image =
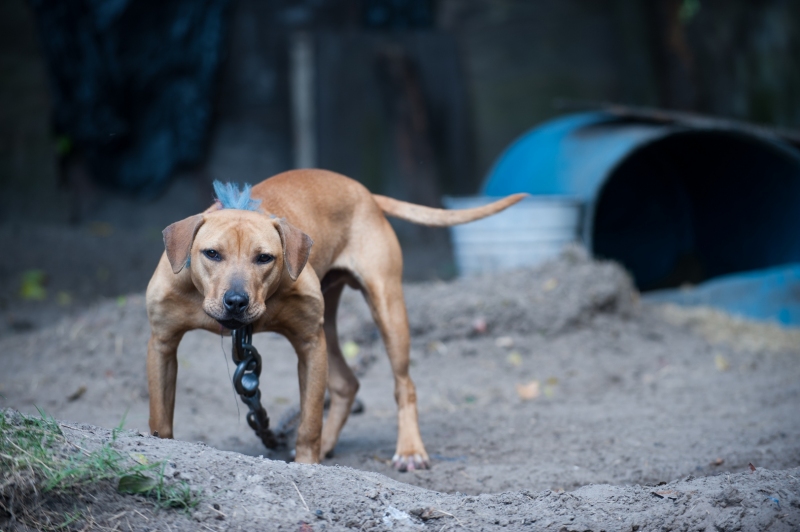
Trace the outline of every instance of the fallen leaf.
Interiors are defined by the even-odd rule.
[[[131,458],[139,464],[142,465],[146,465],[149,463],[147,457],[140,453],[130,453]],[[157,434],[157,430],[154,434],[154,435]]]
[[[342,346],[342,352],[346,360],[351,360],[355,359],[358,355],[360,350],[359,346],[353,341],[346,341]]]
[[[718,371],[726,371],[730,368],[730,364],[724,356],[720,354],[716,354],[714,359],[715,365]]]
[[[514,341],[512,337],[507,336],[503,336],[495,339],[495,346],[503,348],[512,348],[514,345]]]
[[[122,493],[134,494],[150,492],[158,484],[154,479],[139,473],[133,473],[135,474],[124,475],[120,478],[118,486],[118,491]]]
[[[71,402],[75,401],[81,397],[87,391],[87,387],[84,385],[80,385],[77,390],[67,397],[67,400]]]
[[[533,380],[525,384],[517,384],[516,389],[518,396],[523,400],[532,400],[538,398],[540,395],[540,385],[538,380]]]
[[[674,490],[663,490],[661,491],[655,491],[650,493],[657,496],[660,498],[665,498],[675,500],[682,494]]]
[[[543,283],[542,288],[544,292],[548,292],[554,290],[558,285],[558,280],[554,278],[549,279]]]
[[[57,153],[62,156],[67,155],[71,152],[73,148],[73,144],[71,138],[65,135],[61,135],[56,138],[55,148]]]
[[[112,235],[114,231],[113,227],[110,223],[104,222],[100,222],[96,221],[90,223],[89,227],[89,231],[92,235],[100,237],[107,237]]]
[[[522,356],[516,351],[512,351],[507,357],[507,361],[511,366],[517,367],[522,364]]]
[[[722,458],[717,458],[711,462],[711,465],[715,466],[719,466],[723,464],[724,463],[724,459]]]
[[[56,297],[57,302],[59,306],[68,306],[72,303],[72,298],[69,292],[63,291],[59,291]]]
[[[47,295],[44,286],[46,283],[47,278],[45,272],[42,270],[35,269],[33,270],[27,270],[22,273],[22,280],[20,290],[20,296],[26,300],[41,301],[45,299]]]
[[[443,342],[439,341],[433,341],[428,344],[427,349],[429,353],[435,353],[441,355],[447,354],[448,348]]]
[[[749,469],[750,467],[751,472],[755,472],[756,471],[756,467],[751,463],[748,463]]]
[[[418,515],[420,519],[425,520],[429,520],[443,518],[446,514],[434,508],[426,508]]]
[[[102,282],[106,282],[110,277],[110,273],[109,269],[103,266],[101,266],[97,268],[96,273],[96,277],[98,281]]]

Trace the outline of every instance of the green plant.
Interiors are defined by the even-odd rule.
[[[165,461],[154,465],[160,466],[155,479],[136,471],[121,476],[118,489],[122,493],[141,493],[149,496],[162,508],[177,508],[187,510],[194,508],[200,502],[201,496],[197,491],[191,489],[187,482],[169,483],[165,482],[164,472],[167,462]]]
[[[67,439],[56,421],[39,408],[40,417],[28,416],[7,410],[0,410],[0,508],[13,516],[15,503],[25,514],[28,506],[41,508],[41,504],[25,504],[26,500],[40,499],[40,495],[57,494],[72,494],[97,483],[117,481],[117,490],[122,493],[140,494],[154,501],[157,506],[164,508],[180,508],[188,511],[199,503],[201,495],[184,481],[168,482],[164,473],[167,462],[138,463],[113,448],[126,418],[112,432],[112,440],[90,451]],[[52,524],[54,520],[48,516],[44,524],[29,514],[29,521],[38,528],[63,529],[81,518],[81,511],[63,513],[61,523]]]
[[[684,24],[687,24],[692,21],[700,10],[701,6],[700,0],[683,0],[680,6],[678,14],[680,22]]]

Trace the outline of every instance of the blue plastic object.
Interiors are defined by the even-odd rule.
[[[567,115],[539,125],[514,141],[497,160],[486,179],[481,193],[490,196],[501,196],[522,191],[537,195],[571,196],[584,205],[580,234],[585,245],[597,256],[617,260],[631,272],[640,290],[654,290],[679,286],[685,283],[697,284],[725,275],[800,263],[800,152],[786,137],[753,126],[700,117],[659,112],[627,114],[601,111]],[[789,320],[799,319],[789,310]]]
[[[689,289],[672,289],[653,291],[646,294],[645,299],[653,302],[664,303],[673,303],[685,306],[709,306],[721,308],[732,314],[752,319],[778,322],[785,325],[800,325],[800,264],[794,264],[779,267],[724,276],[713,279]]]

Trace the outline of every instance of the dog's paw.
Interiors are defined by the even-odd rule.
[[[426,469],[430,469],[430,464],[429,459],[425,456],[419,454],[409,455],[403,455],[395,454],[392,460],[392,465],[395,470],[402,472]]]

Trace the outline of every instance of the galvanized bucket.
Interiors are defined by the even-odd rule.
[[[581,220],[581,202],[574,198],[561,196],[531,196],[502,212],[484,219],[450,228],[458,273],[463,276],[514,269],[538,264],[557,255],[565,245],[578,240]],[[443,198],[443,204],[449,209],[462,209],[480,206],[499,199],[495,197],[477,196],[460,198],[450,197]]]

